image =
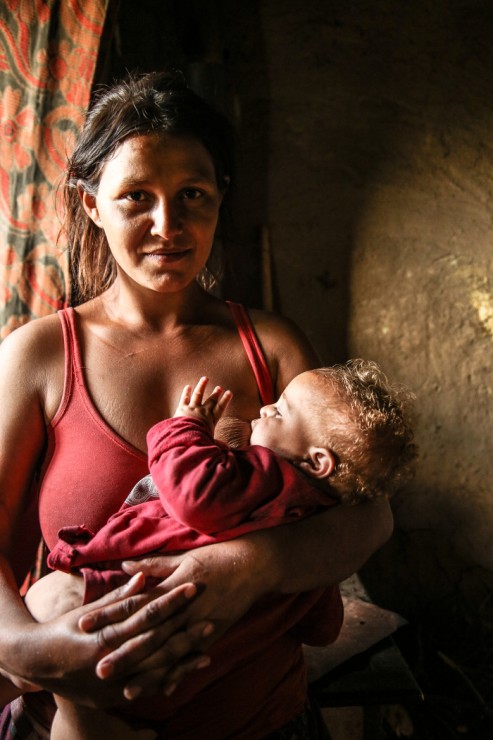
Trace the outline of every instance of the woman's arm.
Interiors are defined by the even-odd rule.
[[[232,541],[207,546],[174,556],[155,556],[123,565],[129,574],[141,571],[147,575],[164,579],[159,588],[166,591],[188,580],[199,585],[199,595],[185,610],[191,624],[203,620],[214,625],[214,631],[199,644],[203,650],[243,616],[258,599],[270,593],[294,593],[334,584],[344,579],[360,568],[373,552],[387,540],[392,530],[392,515],[387,501],[381,501],[349,507],[333,507],[325,513],[294,524],[249,534]],[[189,661],[177,659],[175,666],[163,672],[160,667],[161,660],[169,655],[167,640],[158,607],[146,614],[141,611],[125,622],[125,642],[116,650],[105,656],[98,666],[98,674],[102,677],[119,677],[129,673],[132,665],[136,675],[126,684],[126,693],[131,696],[147,693],[159,684],[164,692],[174,689],[190,670]],[[114,607],[110,605],[107,609],[95,610],[89,617],[86,629],[110,629],[120,633],[119,625],[115,625]],[[141,634],[147,626],[146,638],[137,644],[131,640],[133,634]]]
[[[277,575],[277,587],[281,593],[293,593],[339,583],[360,569],[366,562],[391,536],[393,529],[393,517],[388,500],[380,499],[353,506],[336,506],[323,513],[293,525],[256,533],[253,538],[257,540],[255,544],[260,550],[269,552],[273,570]]]
[[[71,625],[68,620],[55,626],[38,625],[26,610],[18,592],[18,583],[23,574],[19,571],[14,577],[16,550],[15,543],[22,542],[22,547],[35,553],[37,542],[29,541],[22,526],[22,516],[28,502],[32,479],[46,443],[46,432],[44,412],[50,392],[49,373],[45,350],[54,345],[50,322],[35,322],[11,334],[0,347],[0,407],[2,411],[0,423],[0,620],[2,627],[0,638],[0,670],[22,689],[25,681],[46,686],[72,669],[66,665],[68,656],[75,656],[80,649],[78,673],[85,658],[85,667],[96,662],[101,653],[96,640],[85,641],[85,652],[82,643],[76,639],[76,622]]]
[[[60,332],[58,319],[53,323],[49,317],[15,331],[0,347],[0,519],[0,672],[22,690],[34,684],[79,701],[102,704],[122,701],[123,684],[109,681],[103,685],[95,673],[95,665],[111,650],[117,648],[125,637],[125,619],[141,608],[145,614],[149,601],[159,596],[156,606],[167,625],[169,650],[163,666],[164,670],[193,649],[204,631],[204,625],[190,625],[182,608],[195,594],[196,588],[190,584],[172,593],[140,594],[144,584],[142,577],[130,585],[105,597],[96,604],[102,607],[110,603],[115,607],[115,619],[123,636],[110,628],[102,632],[85,632],[79,628],[79,620],[90,608],[83,607],[39,625],[26,609],[17,591],[22,572],[15,578],[11,560],[17,543],[35,552],[38,543],[26,541],[26,532],[22,530],[22,514],[27,504],[33,477],[46,444],[45,416],[53,413],[58,403],[51,381],[56,374],[60,363],[63,384],[63,351],[59,356]]]

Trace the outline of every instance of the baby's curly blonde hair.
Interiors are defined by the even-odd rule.
[[[329,406],[318,413],[323,426],[325,417],[328,426],[325,444],[336,456],[336,467],[328,481],[343,503],[355,503],[364,499],[373,499],[379,496],[389,496],[412,477],[417,457],[417,449],[414,443],[410,417],[414,396],[404,387],[390,385],[385,375],[375,362],[358,359],[339,365],[313,370],[321,382],[329,383],[335,394],[336,407]]]

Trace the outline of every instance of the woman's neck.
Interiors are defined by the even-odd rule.
[[[152,331],[170,330],[187,323],[197,323],[206,307],[216,302],[215,298],[207,293],[195,282],[189,285],[185,290],[171,293],[161,293],[144,289],[130,288],[118,280],[100,297],[105,313],[112,321],[123,324],[129,328],[133,326],[140,329],[147,328]]]

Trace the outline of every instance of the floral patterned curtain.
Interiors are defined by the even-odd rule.
[[[88,104],[103,25],[109,0],[1,0],[0,5],[0,339],[31,319],[49,314],[66,305],[70,293],[68,256],[64,245],[57,242],[60,225],[60,210],[57,204],[56,188]]]

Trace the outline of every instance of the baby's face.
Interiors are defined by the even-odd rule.
[[[250,444],[263,446],[290,460],[296,462],[304,459],[310,446],[319,444],[317,429],[318,425],[314,419],[313,410],[315,404],[319,401],[321,393],[320,385],[315,375],[309,371],[295,377],[288,385],[278,400],[273,404],[263,407],[260,411],[260,418],[252,420],[252,432],[250,440]]]

